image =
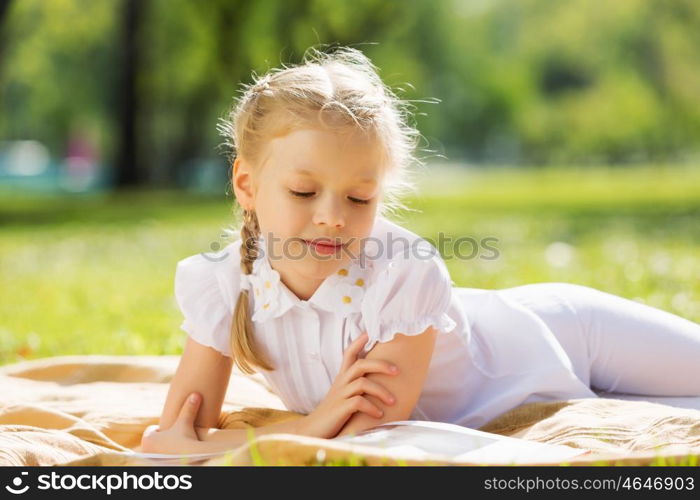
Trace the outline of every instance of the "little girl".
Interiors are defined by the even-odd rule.
[[[244,217],[239,239],[214,254],[196,254],[177,263],[175,293],[189,338],[169,391],[159,428],[149,426],[142,440],[142,450],[165,453],[218,451],[246,443],[246,431],[216,429],[233,362],[245,373],[261,372],[288,409],[306,416],[255,429],[256,434],[282,432],[329,438],[360,431],[388,421],[412,419],[446,422],[477,428],[516,406],[537,401],[598,397],[592,389],[649,395],[700,396],[700,325],[672,314],[584,286],[562,283],[538,283],[502,290],[456,288],[441,257],[429,242],[384,217],[399,205],[398,194],[411,186],[407,174],[420,133],[407,124],[406,106],[382,82],[370,61],[360,51],[343,47],[330,54],[315,51],[301,65],[272,70],[247,88],[221,128],[236,152],[231,182]],[[195,404],[183,404],[190,394]]]

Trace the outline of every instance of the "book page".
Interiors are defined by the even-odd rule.
[[[361,445],[377,446],[388,450],[394,450],[399,447],[406,451],[413,450],[417,454],[426,452],[452,456],[458,455],[468,451],[476,450],[498,442],[496,438],[490,436],[458,432],[452,429],[430,425],[416,425],[412,423],[395,422],[381,425],[353,436],[348,435],[335,439]]]
[[[451,460],[511,464],[545,461],[563,461],[586,453],[589,451],[561,445],[554,445],[488,433],[453,424],[424,421],[396,421],[386,423],[352,436],[348,435],[334,439],[354,444],[379,447],[389,453],[396,453],[414,458],[423,458],[430,454],[441,455]]]
[[[457,455],[453,460],[482,463],[507,465],[514,464],[523,464],[541,462],[552,462],[565,461],[584,454],[590,451],[563,446],[547,444],[524,440],[504,440],[492,444],[480,449]]]

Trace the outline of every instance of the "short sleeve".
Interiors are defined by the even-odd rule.
[[[369,340],[365,347],[365,353],[374,347],[376,342],[384,343],[392,340],[396,334],[415,335],[422,333],[431,325],[441,332],[449,332],[458,325],[448,314],[452,298],[452,282],[446,265],[438,254],[428,259],[404,259],[391,262],[375,276],[373,282],[368,288],[362,302],[362,315]]]
[[[230,346],[230,330],[232,319],[232,313],[217,274],[223,271],[223,263],[215,260],[210,260],[201,254],[196,254],[178,262],[176,269],[174,290],[177,303],[184,317],[180,328],[200,344],[214,348],[225,356],[232,357]]]

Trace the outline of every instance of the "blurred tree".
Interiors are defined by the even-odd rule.
[[[227,165],[216,149],[224,140],[216,134],[216,121],[227,113],[242,82],[281,64],[297,63],[308,46],[330,49],[336,44],[356,47],[369,55],[384,81],[412,104],[417,126],[432,147],[454,159],[522,164],[683,161],[698,153],[700,138],[700,55],[700,3],[695,0],[632,0],[611,3],[604,0],[456,0],[397,2],[358,0],[352,3],[329,0],[207,0],[101,0],[25,0],[17,2],[0,1],[0,39],[3,61],[0,76],[0,134],[5,138],[34,138],[45,143],[55,155],[63,153],[68,132],[76,121],[101,132],[100,150],[110,165],[117,167],[117,181],[124,186],[139,184],[175,185],[188,181],[202,165],[214,166],[225,180]]]
[[[698,153],[697,139],[700,135],[700,69],[697,50],[700,33],[700,3],[690,0],[631,0],[611,4],[602,0],[495,0],[487,2],[466,2],[456,0],[448,4],[452,15],[444,18],[444,29],[451,42],[451,64],[445,77],[450,82],[444,99],[452,104],[445,110],[446,128],[442,135],[457,154],[478,161],[534,164],[557,163],[614,163],[660,161],[681,161]]]
[[[118,122],[119,140],[115,163],[115,182],[117,187],[129,187],[146,183],[148,173],[144,168],[139,148],[139,117],[142,97],[137,76],[141,70],[141,59],[140,54],[142,45],[143,19],[143,13],[148,4],[145,0],[124,0],[122,5],[121,36],[119,42],[121,47],[120,76],[120,84],[116,89],[118,93],[116,114]]]
[[[2,77],[3,49],[6,43],[5,36],[5,32],[4,28],[6,15],[9,10],[9,7],[12,0],[0,0],[0,81]]]
[[[0,0],[0,27],[2,27],[5,16],[9,8],[9,6],[12,0]]]
[[[0,137],[7,139],[33,139],[44,143],[55,157],[65,154],[71,128],[77,123],[98,132],[96,145],[101,155],[111,161],[115,145],[113,89],[116,78],[114,31],[117,0],[104,0],[97,2],[86,0],[66,0],[47,2],[40,0],[24,0],[11,3],[7,11],[4,29],[3,68],[0,78]]]

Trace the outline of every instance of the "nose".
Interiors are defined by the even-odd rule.
[[[313,220],[314,224],[327,226],[333,228],[342,228],[345,224],[344,220],[345,216],[342,205],[342,200],[338,200],[336,196],[332,195],[327,195],[324,200],[320,200],[314,214]]]

